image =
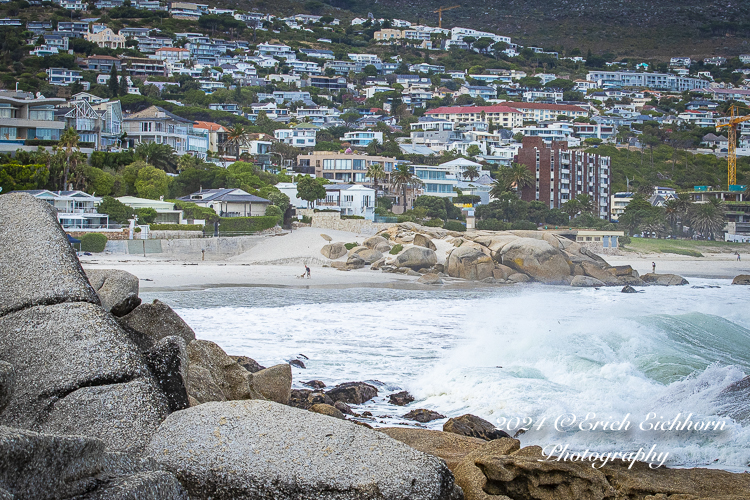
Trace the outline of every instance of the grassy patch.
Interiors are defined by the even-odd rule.
[[[669,253],[697,257],[703,257],[705,253],[732,253],[736,252],[745,253],[750,253],[750,244],[716,241],[676,240],[639,238],[632,238],[631,242],[623,247],[623,250],[644,253]]]
[[[389,253],[392,255],[396,255],[400,253],[403,249],[403,245],[399,244],[396,244],[390,251]]]

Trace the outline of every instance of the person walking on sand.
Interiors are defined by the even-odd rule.
[[[739,252],[736,252],[737,260],[737,261],[741,261],[741,258]]]
[[[309,279],[311,276],[310,272],[310,268],[305,264],[306,273],[306,277]]]
[[[655,270],[656,266],[655,262],[652,262],[652,273],[655,274]]]

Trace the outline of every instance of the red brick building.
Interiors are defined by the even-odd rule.
[[[551,208],[560,208],[562,204],[580,194],[587,194],[592,198],[594,206],[594,214],[602,218],[610,218],[611,162],[609,157],[586,153],[582,151],[568,149],[567,142],[554,141],[548,146],[541,137],[524,137],[521,148],[516,158],[516,162],[524,164],[535,174],[536,183],[522,189],[522,199],[526,201],[542,201]]]

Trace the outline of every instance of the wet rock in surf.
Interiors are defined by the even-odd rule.
[[[404,406],[414,401],[414,397],[406,391],[403,391],[389,395],[389,402],[394,405],[400,406]]]
[[[411,411],[402,417],[409,420],[416,421],[422,423],[426,423],[431,421],[441,419],[446,417],[438,412],[426,409],[417,409]]]
[[[491,423],[472,414],[466,414],[459,417],[449,419],[443,426],[443,431],[476,438],[483,439],[489,441],[502,438],[508,438],[511,436],[503,431],[498,429]]]
[[[345,403],[359,405],[377,396],[378,390],[372,385],[362,382],[348,382],[336,386],[325,393],[334,401],[341,401]]]

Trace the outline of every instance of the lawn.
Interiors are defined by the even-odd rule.
[[[630,243],[622,247],[622,250],[645,253],[669,253],[699,257],[703,257],[703,253],[730,253],[739,252],[742,254],[750,253],[750,243],[738,243],[718,241],[683,240],[661,239],[637,238],[632,238]]]

